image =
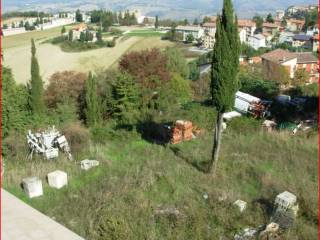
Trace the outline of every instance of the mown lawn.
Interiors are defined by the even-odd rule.
[[[234,120],[223,135],[221,154],[217,176],[215,178],[202,172],[203,165],[210,159],[212,143],[212,129],[215,115],[212,108],[198,104],[191,104],[182,110],[174,111],[154,121],[160,123],[164,121],[170,122],[179,119],[190,119],[198,126],[205,129],[204,134],[196,139],[177,145],[160,145],[152,142],[142,134],[140,126],[131,131],[107,126],[101,143],[91,143],[89,148],[76,155],[76,161],[87,158],[100,160],[100,166],[87,172],[80,171],[78,164],[62,158],[54,163],[39,159],[28,162],[20,158],[7,162],[3,183],[5,188],[31,205],[58,221],[87,239],[196,239],[232,239],[235,233],[246,227],[256,227],[269,222],[270,210],[276,195],[281,192],[287,190],[297,195],[300,206],[299,215],[295,225],[284,239],[317,239],[317,134],[291,136],[289,133],[266,133],[261,130],[259,121],[244,117]],[[44,196],[36,199],[28,200],[19,185],[22,177],[37,176],[42,178],[44,185]],[[59,168],[69,173],[69,185],[61,190],[51,190],[45,180],[46,173]],[[237,198],[248,202],[248,209],[242,215],[232,204]],[[178,209],[178,214],[157,214],[158,209]],[[204,194],[208,194],[208,199],[204,199]]]

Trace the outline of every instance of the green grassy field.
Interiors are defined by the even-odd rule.
[[[87,239],[103,240],[114,239],[233,239],[234,234],[243,228],[256,227],[269,222],[270,209],[277,194],[286,190],[290,191],[297,195],[300,207],[298,218],[294,226],[283,239],[304,239],[317,240],[317,134],[299,135],[293,136],[285,132],[266,133],[261,130],[260,121],[243,117],[232,121],[227,130],[223,135],[221,155],[217,176],[215,178],[201,171],[201,166],[210,159],[212,143],[212,132],[215,114],[212,108],[198,104],[191,104],[180,110],[175,110],[156,120],[158,122],[185,119],[191,120],[198,126],[205,129],[204,134],[191,141],[176,145],[159,145],[149,141],[141,134],[139,126],[136,131],[128,131],[123,129],[107,127],[101,143],[92,144],[75,155],[76,162],[70,162],[62,157],[57,162],[41,160],[24,161],[23,153],[7,162],[3,182],[5,188],[28,203]],[[44,182],[44,197],[28,200],[20,187],[21,179],[28,176],[39,176]],[[69,178],[69,185],[61,190],[55,190],[48,187],[45,178],[47,173],[57,169],[67,171]],[[100,160],[100,166],[87,172],[80,171],[78,161],[86,158]],[[237,198],[248,202],[248,209],[242,215],[232,204]],[[173,209],[179,210],[179,214],[158,214],[156,209]],[[203,194],[208,194],[208,199],[204,199]]]
[[[21,34],[14,35],[5,37],[2,38],[2,46],[4,50],[12,48],[24,46],[29,45],[32,38],[34,38],[36,42],[37,41],[42,41],[62,35],[61,34],[61,28],[63,27],[58,27],[50,29],[41,31],[33,31]],[[66,26],[67,30],[71,28],[71,26]]]

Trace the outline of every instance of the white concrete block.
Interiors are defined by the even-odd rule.
[[[234,202],[234,206],[235,205],[239,208],[240,212],[242,212],[246,209],[247,205],[247,203],[246,202],[241,200],[238,200]]]
[[[27,178],[24,178],[22,181],[24,191],[25,191],[29,198],[31,198],[38,197],[43,195],[42,181],[39,178],[35,177],[31,177]]]
[[[87,171],[88,170],[93,167],[98,166],[99,166],[99,161],[95,160],[90,160],[86,159],[84,160],[83,160],[80,162],[81,168],[82,169]]]
[[[52,172],[47,175],[48,179],[49,186],[59,189],[67,185],[68,182],[67,177],[67,173],[66,173],[62,171],[59,170]]]

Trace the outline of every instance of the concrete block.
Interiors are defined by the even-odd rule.
[[[238,200],[234,202],[234,206],[235,205],[239,208],[240,212],[242,212],[246,209],[247,205],[247,203],[246,202],[241,200]]]
[[[88,170],[93,167],[98,166],[99,166],[99,161],[95,160],[90,160],[86,159],[84,160],[83,160],[80,162],[81,168],[82,169],[87,171]]]
[[[49,186],[59,189],[67,185],[68,182],[67,177],[67,173],[66,173],[62,171],[59,170],[52,172],[47,175],[48,179]]]
[[[22,181],[24,191],[25,191],[29,198],[31,198],[38,197],[43,195],[42,181],[39,178],[35,177],[31,177],[27,178],[24,178]]]

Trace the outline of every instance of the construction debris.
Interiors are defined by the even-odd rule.
[[[67,177],[67,173],[66,173],[62,171],[57,170],[57,171],[52,172],[47,175],[48,181],[49,186],[59,189],[67,185],[68,182]]]
[[[280,239],[279,232],[280,229],[278,224],[273,222],[269,224],[264,231],[260,232],[259,237],[259,239],[264,240],[274,239],[275,240]]]
[[[31,198],[38,197],[43,195],[42,181],[38,178],[36,177],[31,177],[27,178],[24,178],[22,181],[23,188],[26,193],[30,199]]]
[[[47,129],[46,131],[38,132],[34,134],[29,129],[27,136],[27,142],[29,146],[30,150],[30,154],[29,157],[32,158],[34,152],[40,154],[42,154],[45,158],[49,160],[57,158],[59,154],[59,149],[63,152],[67,153],[69,159],[72,160],[72,156],[71,154],[69,145],[64,135],[63,135],[58,131],[56,130],[55,126],[52,127]]]
[[[275,202],[275,210],[273,216],[272,215],[271,221],[276,223],[279,224],[279,225],[281,229],[286,229],[290,228],[293,224],[297,215],[297,213],[299,209],[299,207],[297,203],[297,199],[295,195],[287,191],[286,191],[276,196]]]
[[[229,121],[233,118],[237,117],[241,117],[242,115],[242,114],[236,111],[230,111],[232,112],[228,112],[223,114],[223,118],[225,121]]]
[[[173,129],[172,130],[172,136],[171,143],[173,144],[177,144],[183,141],[188,141],[192,139],[193,137],[193,131],[192,133],[193,127],[192,122],[189,121],[177,120]]]
[[[99,161],[95,160],[90,160],[86,159],[84,160],[83,160],[80,162],[81,168],[82,169],[87,171],[88,170],[92,168],[93,167],[99,166]]]
[[[237,92],[236,92],[234,109],[238,112],[243,114],[247,114],[251,115],[256,118],[263,118],[269,115],[268,107],[263,104],[262,100],[258,98],[248,94],[239,91]]]
[[[265,120],[262,125],[262,126],[267,132],[271,132],[276,128],[277,124],[276,122],[269,120]]]
[[[240,233],[239,233],[234,236],[234,240],[253,240],[257,233],[257,230],[251,228],[247,228],[245,229]]]
[[[247,205],[247,203],[246,202],[241,200],[238,200],[233,203],[233,204],[237,206],[239,209],[241,213],[246,209]]]

